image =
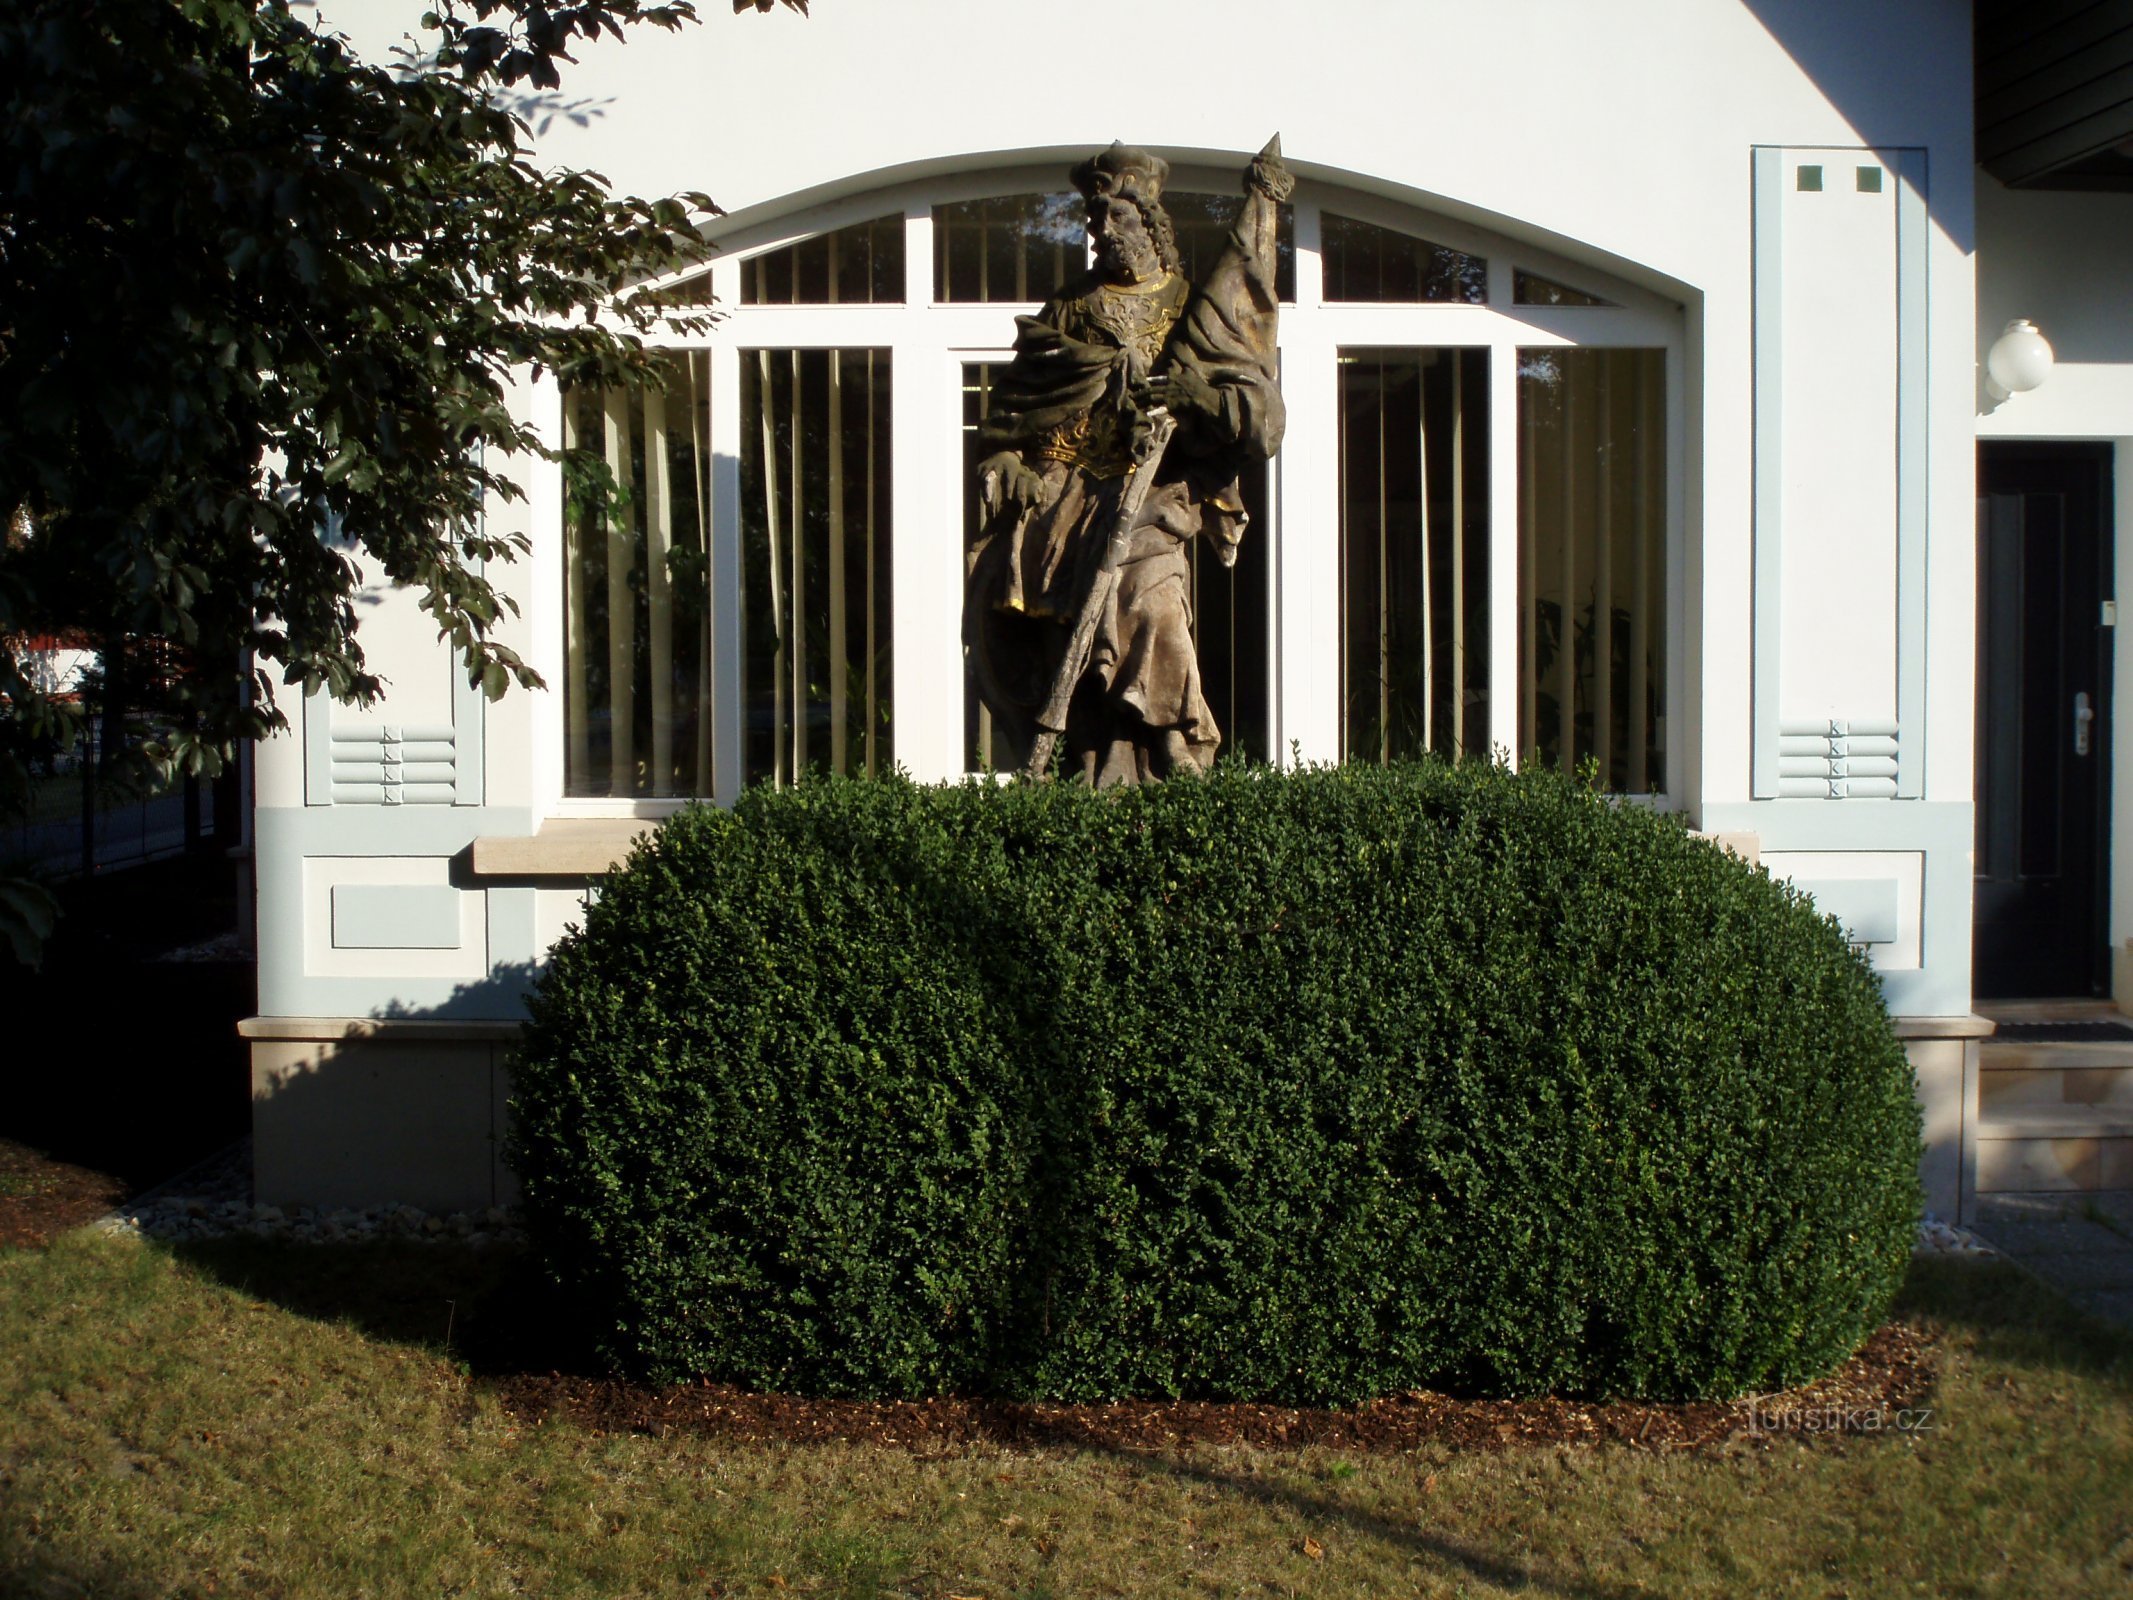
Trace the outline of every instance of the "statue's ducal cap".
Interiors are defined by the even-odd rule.
[[[1169,172],[1168,162],[1146,151],[1116,141],[1108,149],[1088,159],[1073,169],[1070,178],[1085,199],[1108,198],[1122,193],[1149,202],[1159,201]]]

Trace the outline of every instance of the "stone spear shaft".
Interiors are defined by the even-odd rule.
[[[1047,701],[1037,715],[1037,727],[1023,771],[1025,777],[1040,780],[1048,775],[1058,739],[1065,730],[1070,702],[1093,653],[1094,634],[1117,583],[1120,566],[1128,551],[1139,514],[1177,424],[1168,408],[1156,407],[1147,412],[1148,430],[1143,451],[1129,471],[1112,528],[1099,565],[1076,616],[1075,624],[1053,680]]]

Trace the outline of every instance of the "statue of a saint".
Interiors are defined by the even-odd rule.
[[[989,453],[980,470],[984,522],[965,600],[964,640],[979,692],[1015,761],[1043,777],[1056,742],[1065,743],[1066,769],[1101,787],[1210,765],[1222,738],[1204,698],[1193,641],[1186,540],[1205,537],[1223,564],[1233,564],[1246,519],[1237,484],[1241,470],[1277,450],[1285,421],[1275,370],[1274,248],[1277,204],[1292,188],[1275,140],[1248,167],[1243,212],[1218,260],[1197,287],[1180,274],[1173,226],[1161,199],[1168,163],[1118,143],[1074,169],[1094,248],[1094,269],[1060,287],[1035,317],[1019,317],[1013,364],[997,383],[981,437]]]

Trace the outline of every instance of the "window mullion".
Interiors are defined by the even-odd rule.
[[[1322,212],[1316,203],[1298,198],[1294,211],[1296,275],[1294,313],[1307,314],[1317,310],[1323,302]],[[1284,308],[1284,314],[1288,314],[1291,308]]]
[[[904,278],[904,297],[906,308],[914,309],[928,306],[935,299],[933,279],[934,267],[934,224],[932,202],[915,196],[907,203],[903,213],[905,245]]]
[[[711,523],[709,584],[713,649],[714,736],[713,799],[728,807],[738,799],[743,783],[743,595],[741,561],[740,455],[741,451],[740,352],[731,344],[719,343],[710,352]]]
[[[1523,758],[1518,746],[1521,704],[1525,689],[1520,670],[1521,642],[1519,603],[1521,549],[1517,375],[1517,346],[1500,342],[1489,349],[1489,456],[1488,669],[1489,746],[1509,753],[1514,766]]]

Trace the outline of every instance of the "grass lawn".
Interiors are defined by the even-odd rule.
[[[977,1449],[933,1456],[885,1445],[748,1445],[697,1436],[594,1435],[567,1421],[522,1422],[459,1357],[466,1348],[500,1350],[529,1307],[479,1303],[494,1283],[456,1285],[414,1247],[337,1262],[327,1250],[247,1246],[182,1255],[132,1240],[70,1233],[48,1249],[0,1253],[0,1592],[10,1596],[773,1595],[983,1597],[1098,1595],[2133,1595],[2133,1337],[2085,1320],[2002,1265],[1936,1260],[1917,1265],[1901,1311],[1937,1341],[1942,1371],[1928,1428],[1894,1435],[1742,1439],[1696,1454],[1581,1445],[1388,1455],[1198,1447],[1171,1454]]]

